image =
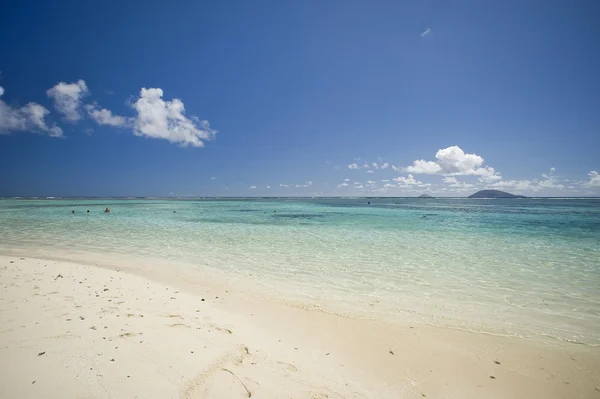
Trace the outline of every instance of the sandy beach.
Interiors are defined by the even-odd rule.
[[[0,302],[0,398],[318,398],[600,398],[600,357],[597,349],[575,344],[544,344],[520,339],[472,333],[425,325],[402,325],[355,319],[266,301],[210,284],[190,272],[183,277],[144,271],[141,267],[132,268],[102,267],[18,256],[1,256],[2,291]]]

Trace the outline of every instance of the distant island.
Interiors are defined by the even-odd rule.
[[[527,198],[524,196],[520,195],[516,195],[509,193],[497,190],[481,190],[467,197],[470,198]]]
[[[420,195],[419,194],[418,198],[434,198],[429,194],[425,193]]]

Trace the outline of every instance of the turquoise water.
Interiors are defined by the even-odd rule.
[[[74,199],[46,200],[0,200],[0,253],[9,254],[17,249],[59,254],[90,253],[134,256],[139,259],[163,260],[173,267],[190,267],[219,273],[262,295],[296,303],[319,306],[329,311],[414,323],[426,323],[541,340],[560,340],[600,346],[600,199],[533,199],[511,200],[427,199],[381,199],[145,200]],[[113,211],[109,214],[102,213],[107,206]]]

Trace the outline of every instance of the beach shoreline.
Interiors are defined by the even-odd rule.
[[[133,265],[128,267],[100,264],[91,256],[85,264],[28,257],[0,255],[4,295],[0,300],[2,323],[0,346],[2,361],[0,396],[5,397],[68,397],[221,398],[225,397],[300,398],[394,398],[398,397],[493,398],[530,397],[561,398],[588,398],[600,396],[600,383],[596,374],[600,367],[599,348],[572,344],[546,344],[520,339],[467,332],[419,324],[407,325],[347,317],[278,303],[236,292],[229,286],[208,281],[203,273],[185,268],[177,271]]]

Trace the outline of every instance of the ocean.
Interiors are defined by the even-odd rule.
[[[110,254],[115,258],[145,260],[179,268],[194,268],[226,278],[233,288],[296,305],[347,315],[407,323],[423,323],[452,328],[552,342],[566,342],[594,346],[600,345],[600,199],[496,199],[492,200],[416,198],[290,199],[231,199],[189,200],[149,199],[0,199],[0,254],[29,253],[33,256],[69,258],[71,254]],[[103,212],[107,206],[112,210],[108,215]]]

